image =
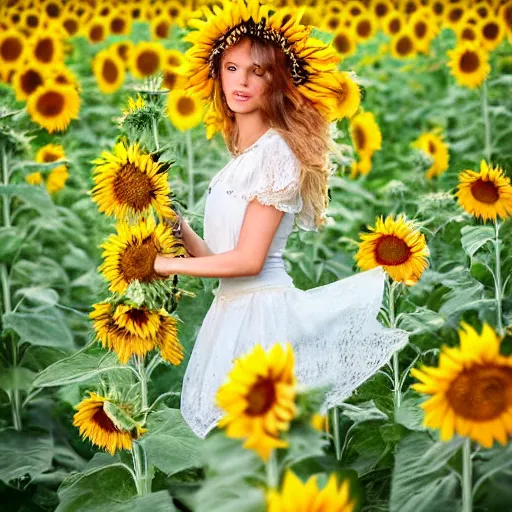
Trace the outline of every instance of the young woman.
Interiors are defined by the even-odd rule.
[[[204,438],[215,426],[223,412],[215,405],[215,394],[232,366],[233,360],[248,352],[259,342],[266,349],[277,342],[290,341],[294,349],[297,381],[304,386],[333,385],[326,397],[325,408],[341,403],[363,382],[389,360],[392,353],[407,343],[407,332],[386,328],[376,320],[381,304],[386,272],[380,266],[327,285],[304,291],[295,287],[285,268],[282,255],[295,222],[300,229],[317,231],[325,222],[329,155],[332,144],[327,120],[297,89],[292,80],[283,51],[277,46],[248,35],[226,49],[219,60],[212,94],[215,107],[225,118],[223,135],[232,158],[214,177],[210,184],[204,212],[204,242],[183,220],[182,237],[191,257],[179,259],[157,256],[154,269],[161,275],[182,274],[220,279],[215,297],[199,331],[185,374],[181,398],[182,414],[194,432]]]

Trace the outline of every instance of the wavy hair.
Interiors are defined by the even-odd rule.
[[[286,64],[286,56],[278,46],[250,36],[244,36],[237,43],[250,38],[252,58],[263,68],[266,82],[265,96],[266,100],[261,107],[263,117],[285,140],[301,164],[300,190],[303,201],[303,208],[314,216],[316,228],[323,228],[326,222],[325,212],[329,204],[328,181],[331,172],[329,156],[330,152],[339,153],[338,149],[331,137],[329,124],[325,118],[314,106],[312,102],[301,94],[293,83]],[[220,113],[223,118],[222,134],[228,149],[233,154],[237,154],[238,127],[233,112],[227,104],[222,88],[220,77],[220,70],[217,70],[210,99],[216,112]]]

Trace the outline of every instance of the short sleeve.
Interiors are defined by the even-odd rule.
[[[303,205],[300,189],[301,163],[293,153],[284,139],[277,135],[271,140],[257,149],[251,167],[251,172],[247,175],[241,188],[244,199],[250,201],[256,198],[262,205],[271,205],[281,211],[288,213],[299,213]]]

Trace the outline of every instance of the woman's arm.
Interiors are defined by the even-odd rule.
[[[271,206],[264,206],[256,200],[252,200],[247,207],[240,233],[238,244],[235,249],[223,253],[191,258],[173,258],[163,255],[157,255],[154,266],[155,270],[158,274],[167,276],[176,274],[212,278],[252,276],[260,272],[264,264],[270,246],[284,213]]]
[[[181,234],[183,242],[188,253],[193,257],[200,257],[212,255],[214,254],[208,247],[204,241],[189,225],[182,217],[181,222]]]

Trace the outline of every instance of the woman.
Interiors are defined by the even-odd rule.
[[[291,341],[295,355],[295,371],[299,384],[306,386],[332,385],[324,404],[324,409],[343,401],[363,382],[387,362],[393,352],[407,344],[407,332],[385,328],[376,319],[382,301],[385,273],[381,266],[305,292],[297,288],[285,270],[282,255],[295,222],[302,230],[315,231],[324,226],[327,201],[328,155],[332,145],[329,134],[329,117],[298,91],[289,68],[289,59],[279,46],[249,34],[241,37],[222,51],[213,65],[211,99],[215,109],[224,117],[223,134],[232,158],[211,180],[204,213],[204,242],[183,220],[182,237],[191,258],[173,259],[158,255],[154,268],[161,275],[183,274],[193,276],[220,278],[219,286],[201,327],[186,370],[181,397],[181,412],[197,436],[204,437],[215,427],[223,412],[215,404],[215,394],[232,366],[233,360],[248,352],[259,342],[265,349],[279,342]],[[263,409],[270,390],[260,387],[251,397],[248,407]]]

